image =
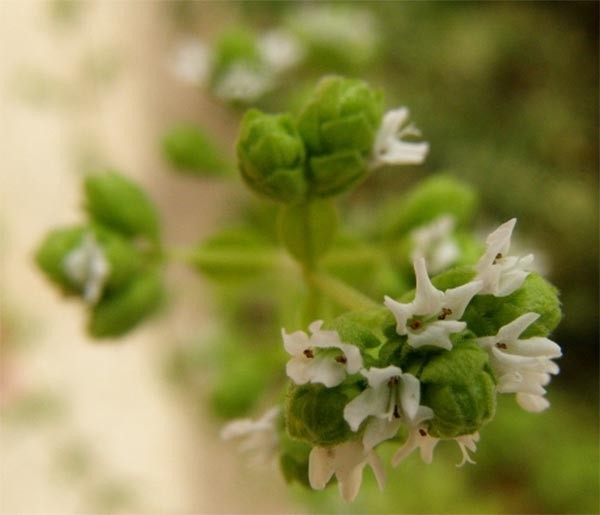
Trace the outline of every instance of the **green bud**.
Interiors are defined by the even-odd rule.
[[[324,197],[335,195],[346,191],[366,177],[368,172],[367,163],[383,113],[382,94],[362,81],[334,76],[330,76],[321,80],[315,92],[300,114],[297,128],[305,142],[309,157],[309,178],[312,195]]]
[[[345,405],[349,402],[350,398],[345,387],[341,386],[329,388],[319,384],[308,384],[300,386],[291,385],[288,394],[286,402],[286,427],[291,438],[307,442],[314,446],[331,447],[356,437],[344,419],[343,412]]]
[[[106,296],[92,309],[88,329],[91,335],[97,338],[108,338],[120,336],[131,330],[143,320],[155,312],[159,306],[164,294],[162,279],[162,274],[157,270],[153,270],[133,278],[127,285],[115,292]]]
[[[468,325],[469,329],[479,336],[495,335],[501,327],[508,324],[523,314],[531,312],[537,313],[541,316],[522,333],[521,338],[527,338],[535,336],[547,337],[556,327],[562,318],[562,314],[557,289],[538,274],[532,272],[526,279],[522,287],[506,297],[495,297],[491,295],[478,295],[473,298],[462,318]]]
[[[145,236],[153,240],[158,240],[160,231],[158,214],[154,205],[146,194],[134,183],[122,175],[115,172],[88,175],[85,180],[86,208],[89,214],[95,221],[127,236]]]
[[[285,430],[280,432],[279,436],[280,442],[280,468],[287,483],[297,482],[306,487],[310,488],[310,484],[308,476],[308,471],[309,455],[312,448],[311,445],[301,441],[291,439]]]
[[[386,204],[382,210],[381,215],[382,233],[388,237],[394,237],[400,234],[404,234],[417,227],[428,223],[445,214],[452,215],[457,227],[465,225],[472,217],[477,206],[477,194],[471,186],[450,176],[444,175],[438,175],[422,182],[406,196],[393,199]]]
[[[210,175],[222,175],[229,169],[222,152],[218,150],[212,139],[202,128],[192,124],[180,124],[165,134],[162,144],[164,154],[173,167],[182,172],[197,176]]]
[[[314,264],[318,258],[326,252],[333,242],[337,230],[338,220],[337,212],[334,204],[329,201],[313,201],[305,204],[287,206],[281,207],[279,219],[279,228],[280,238],[288,251],[301,263]]]
[[[429,432],[434,436],[440,438],[451,438],[476,432],[494,416],[496,403],[495,380],[490,368],[488,354],[474,342],[466,340],[456,342],[451,350],[433,354],[423,368],[419,377],[422,388],[422,404],[432,408],[435,415],[430,422]]]
[[[118,289],[132,277],[140,269],[140,256],[137,250],[126,240],[118,234],[99,226],[90,227],[82,226],[55,230],[48,234],[36,254],[36,261],[45,274],[66,293],[82,294],[84,285],[75,280],[69,273],[65,262],[69,255],[84,243],[86,235],[91,234],[100,246],[109,266],[109,274],[106,280],[106,287],[110,290]]]
[[[253,109],[246,113],[242,121],[239,138],[237,144],[237,154],[240,172],[247,185],[258,193],[279,201],[290,203],[301,202],[306,196],[307,187],[304,172],[305,152],[303,142],[299,135],[293,119],[288,114],[272,115],[265,114]]]
[[[381,345],[381,341],[376,334],[383,323],[389,322],[389,319],[393,317],[387,308],[381,310],[354,312],[347,312],[324,325],[324,329],[332,330],[336,330],[340,336],[342,342],[355,345],[362,349],[376,348]]]

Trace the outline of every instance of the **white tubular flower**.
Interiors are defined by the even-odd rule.
[[[314,447],[309,456],[309,479],[311,487],[316,490],[320,490],[324,488],[335,473],[338,482],[339,490],[343,499],[351,503],[356,497],[361,487],[363,469],[368,464],[372,469],[380,488],[383,489],[385,481],[385,467],[373,449],[367,452],[359,441],[352,441],[330,448]]]
[[[240,446],[240,450],[244,452],[249,452],[254,454],[253,460],[255,464],[265,465],[271,463],[277,455],[279,444],[279,440],[277,428],[277,421],[280,411],[278,407],[274,407],[269,410],[259,419],[255,421],[248,419],[241,419],[235,420],[224,426],[220,433],[221,439],[228,440],[241,437],[243,440]]]
[[[371,164],[371,169],[375,169],[382,166],[387,165],[419,164],[423,162],[429,149],[428,143],[424,142],[407,142],[401,140],[406,136],[421,136],[420,132],[413,124],[406,125],[409,116],[409,112],[407,108],[403,107],[398,109],[387,112],[384,116],[380,127],[378,130],[373,148]]]
[[[324,321],[315,321],[309,327],[311,334],[310,338],[303,330],[288,334],[282,331],[285,350],[293,357],[286,365],[287,375],[298,385],[309,383],[321,383],[328,387],[338,386],[345,378],[347,374],[357,373],[362,367],[362,359],[359,348],[353,345],[342,343],[337,331],[320,329]]]
[[[170,67],[175,76],[189,83],[196,85],[205,83],[208,77],[211,66],[211,56],[210,52],[206,46],[196,39],[189,39],[182,42],[176,49],[170,63]]]
[[[65,256],[63,263],[63,269],[68,277],[83,288],[83,297],[86,302],[90,304],[95,304],[101,298],[106,281],[110,274],[110,265],[104,254],[103,249],[91,233],[87,233],[84,237],[81,245],[73,250]]]
[[[411,454],[415,449],[419,448],[420,452],[421,458],[425,463],[430,464],[433,459],[433,452],[440,439],[429,435],[425,428],[422,424],[415,424],[411,429],[407,440],[403,446],[395,453],[392,459],[392,466],[395,467]],[[462,461],[456,465],[460,467],[467,463],[476,464],[469,455],[469,451],[476,452],[476,442],[480,440],[479,432],[469,435],[463,435],[452,439],[458,444],[462,454]]]
[[[397,322],[397,331],[399,335],[408,335],[408,342],[412,347],[417,348],[427,345],[435,346],[450,350],[452,345],[449,335],[466,329],[466,323],[459,321],[471,299],[478,293],[482,286],[482,281],[473,281],[455,288],[449,289],[444,292],[436,289],[430,281],[426,268],[426,263],[422,257],[414,261],[414,266],[416,277],[416,297],[411,303],[400,303],[386,296],[384,304],[393,312]]]
[[[275,29],[267,32],[261,36],[258,42],[259,51],[263,60],[270,69],[275,73],[281,73],[297,65],[304,57],[304,50],[300,43],[293,35],[286,31],[281,29]]]
[[[410,234],[414,247],[412,254],[413,261],[420,258],[426,259],[429,273],[436,274],[456,262],[460,254],[459,249],[455,241],[451,238],[455,224],[454,218],[450,215],[444,215],[427,224],[416,229]]]
[[[497,335],[478,338],[476,342],[489,353],[492,368],[498,380],[497,391],[501,393],[516,393],[516,399],[519,405],[527,411],[540,412],[548,407],[549,403],[544,397],[546,391],[543,387],[550,382],[551,374],[559,373],[559,367],[551,360],[562,355],[561,349],[555,342],[543,337],[532,337],[524,340],[517,337],[541,315],[534,313],[526,313],[498,330]]]
[[[255,68],[242,63],[234,63],[227,71],[223,77],[219,80],[215,88],[215,94],[223,100],[232,101],[251,102],[256,100],[269,90],[273,88],[274,84],[271,76],[264,70]]]
[[[483,281],[483,286],[479,294],[491,294],[498,297],[508,296],[522,286],[529,272],[525,269],[530,266],[534,258],[532,254],[522,257],[509,256],[508,253],[510,248],[512,232],[516,223],[516,217],[500,226],[486,238],[487,250],[476,265],[478,274],[476,279]]]
[[[403,422],[412,424],[417,418],[421,422],[433,417],[433,412],[430,408],[420,405],[420,382],[414,375],[403,373],[401,369],[395,366],[389,366],[385,368],[372,368],[360,371],[368,380],[369,387],[347,404],[344,410],[344,417],[353,431],[357,431],[365,419],[372,416],[366,427],[363,437],[363,444],[366,451],[370,450],[381,442],[394,437]]]

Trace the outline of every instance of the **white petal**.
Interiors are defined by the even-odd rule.
[[[303,357],[298,358],[292,358],[286,365],[286,373],[288,377],[298,385],[302,385],[307,383],[311,381],[312,376],[311,369],[311,364]]]
[[[483,281],[472,281],[470,282],[455,288],[449,289],[445,291],[443,301],[443,307],[451,309],[452,313],[445,319],[454,320],[459,320],[462,316],[466,308],[474,296],[480,291],[483,286]]]
[[[511,342],[516,340],[524,330],[541,316],[536,313],[531,312],[523,315],[499,329],[497,337],[500,342]]]
[[[287,334],[283,328],[281,331],[285,349],[289,354],[293,356],[297,356],[302,355],[303,351],[310,347],[310,343],[308,335],[302,331],[297,331],[290,334]]]
[[[369,385],[373,388],[377,388],[387,383],[391,378],[395,377],[399,377],[403,374],[401,368],[394,366],[389,366],[384,368],[372,367],[370,369],[361,371],[361,373],[368,381]]]
[[[418,411],[420,400],[420,382],[415,376],[406,373],[401,376],[402,380],[400,386],[400,400],[403,412],[410,419],[414,419]]]
[[[347,360],[345,367],[348,373],[351,374],[357,373],[363,366],[362,357],[359,348],[353,345],[347,344],[341,344],[340,348],[343,352]]]
[[[378,418],[373,418],[368,423],[363,436],[363,445],[366,451],[369,451],[382,442],[396,436],[402,423],[402,420],[398,418],[393,418],[390,420]]]
[[[389,388],[384,385],[377,388],[368,388],[347,404],[344,409],[344,418],[348,423],[350,427],[353,431],[357,431],[360,425],[367,417],[383,415],[386,411],[388,407],[389,393]]]
[[[523,393],[519,393],[516,395],[516,399],[519,405],[524,409],[530,412],[540,412],[544,410],[549,407],[550,403],[543,397],[536,395],[527,394]]]
[[[561,348],[555,342],[543,337],[533,337],[525,340],[518,340],[515,342],[510,344],[510,351],[513,353],[525,356],[534,356],[550,358],[559,358],[562,354]]]
[[[328,387],[333,387],[338,385],[343,382],[346,376],[345,366],[342,364],[337,362],[333,357],[329,356],[321,357],[317,356],[311,360],[310,373],[312,383],[321,383]]]
[[[428,315],[436,313],[442,306],[444,294],[433,286],[427,272],[425,260],[421,258],[413,262],[416,278],[416,295],[413,302],[414,310],[414,314],[421,315]]]
[[[362,481],[362,476],[364,465],[359,465],[350,469],[343,469],[338,471],[336,475],[338,482],[339,491],[343,499],[348,502],[354,501],[359,492]]]
[[[368,453],[367,458],[368,463],[373,471],[379,487],[382,491],[385,485],[386,475],[385,467],[383,463],[377,454],[373,451]]]
[[[427,324],[425,328],[416,333],[410,332],[408,336],[408,343],[414,348],[419,348],[427,345],[436,346],[448,350],[452,349],[452,344],[448,334],[460,332],[466,328],[466,323],[452,320],[442,320],[433,322]]]
[[[398,334],[403,335],[407,334],[407,321],[414,315],[413,304],[411,303],[400,303],[387,296],[385,296],[384,305],[391,311],[395,318],[397,323],[396,328]]]
[[[324,489],[334,473],[334,467],[333,450],[319,447],[314,447],[311,451],[309,457],[309,465],[308,469],[309,481],[312,488],[316,490],[320,490]]]

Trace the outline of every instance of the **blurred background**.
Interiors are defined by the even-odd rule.
[[[599,509],[598,460],[598,139],[598,4],[594,2],[318,2],[117,2],[58,0],[22,2],[0,2],[0,295],[1,299],[0,390],[1,422],[0,509],[2,513],[303,513],[307,512],[408,513],[597,513]],[[427,467],[414,456],[390,475],[384,494],[369,484],[351,507],[340,503],[335,487],[319,494],[287,486],[276,469],[253,469],[231,444],[218,440],[219,429],[227,418],[259,413],[264,398],[276,398],[280,377],[264,382],[260,364],[241,360],[231,381],[231,357],[241,352],[230,339],[278,339],[277,292],[257,292],[252,282],[223,285],[175,264],[168,269],[169,299],[161,313],[122,340],[96,343],[86,336],[82,305],[61,299],[33,264],[34,249],[51,227],[74,223],[80,218],[82,174],[92,169],[114,168],[137,180],[162,209],[166,240],[173,246],[191,244],[243,219],[270,237],[271,210],[255,205],[231,170],[238,124],[248,104],[271,112],[296,108],[321,75],[328,73],[354,75],[384,89],[387,108],[405,104],[432,150],[423,166],[377,172],[343,206],[359,230],[394,206],[393,193],[406,190],[423,178],[441,171],[463,181],[479,193],[479,213],[471,226],[482,233],[515,215],[519,220],[516,245],[533,251],[546,276],[560,289],[565,317],[552,338],[562,346],[561,373],[548,388],[552,408],[538,416],[519,410],[512,398],[501,399],[497,418],[483,430],[475,465],[457,469],[455,449],[442,447],[435,463]],[[206,79],[206,52],[224,56],[224,35],[235,29],[257,39],[275,29],[293,36],[301,49],[294,65],[269,75],[249,98],[228,90],[215,71]],[[193,122],[219,158],[207,168],[167,141],[176,125]]]

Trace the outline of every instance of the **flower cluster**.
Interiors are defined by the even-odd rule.
[[[431,279],[423,256],[414,260],[416,288],[411,298],[396,300],[386,296],[387,318],[382,327],[363,325],[361,334],[369,333],[369,343],[355,330],[349,331],[343,319],[326,330],[321,320],[310,325],[310,336],[302,331],[283,335],[284,346],[291,358],[287,365],[287,374],[292,381],[286,404],[285,418],[289,437],[309,443],[312,448],[308,457],[308,480],[313,489],[323,489],[335,474],[343,498],[351,502],[358,494],[365,465],[371,466],[381,488],[385,479],[385,470],[376,452],[377,445],[387,441],[398,442],[402,427],[407,436],[391,459],[395,467],[417,448],[424,462],[431,463],[435,446],[442,440],[454,440],[462,452],[461,464],[473,462],[469,453],[475,452],[480,428],[494,417],[496,393],[516,393],[518,403],[528,411],[540,411],[548,406],[544,387],[559,369],[552,360],[561,356],[560,347],[545,336],[551,331],[559,306],[554,289],[540,286],[540,278],[526,269],[533,258],[509,256],[510,239],[516,220],[509,220],[487,238],[487,248],[478,263],[467,269],[455,269]],[[505,323],[507,310],[514,317]],[[530,337],[522,337],[526,329]]]

